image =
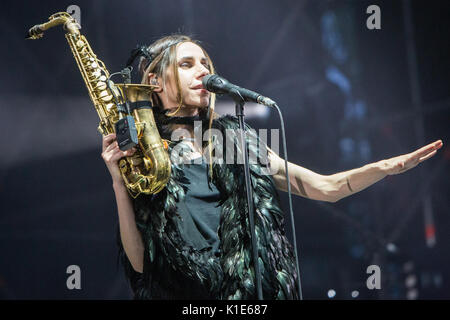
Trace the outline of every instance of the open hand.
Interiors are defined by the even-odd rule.
[[[387,175],[393,175],[406,172],[408,170],[413,168],[422,162],[430,158],[436,154],[437,150],[441,148],[443,144],[442,140],[438,140],[411,153],[391,158],[386,160],[382,160],[381,163],[383,169]]]

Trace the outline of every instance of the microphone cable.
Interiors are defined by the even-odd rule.
[[[288,160],[287,153],[286,138],[283,117],[280,108],[275,102],[273,105],[277,110],[279,115],[280,121],[281,126],[284,156],[285,167],[288,190],[289,205],[291,222],[292,232],[293,236],[294,248],[296,263],[297,274],[299,291],[299,300],[303,300],[302,289],[300,275],[300,271],[298,255],[296,236],[295,224],[294,219],[292,202],[292,198],[290,180],[288,169]]]

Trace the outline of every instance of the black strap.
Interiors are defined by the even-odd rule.
[[[190,116],[176,117],[178,116],[168,117],[163,120],[164,125],[165,124],[186,124],[193,125],[195,121],[200,121],[205,122],[209,119],[195,115],[197,116]]]
[[[138,101],[136,102],[131,102],[130,105],[130,112],[131,112],[136,109],[152,109],[152,106],[150,101]]]

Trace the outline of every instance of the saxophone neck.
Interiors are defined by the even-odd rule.
[[[26,38],[29,39],[38,39],[43,37],[44,31],[51,28],[62,24],[64,28],[69,34],[76,35],[80,34],[79,30],[80,26],[77,22],[69,13],[65,12],[59,12],[49,17],[49,21],[45,23],[33,26],[28,32]]]

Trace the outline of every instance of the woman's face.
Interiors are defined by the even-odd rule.
[[[180,116],[196,115],[198,112],[198,108],[208,107],[209,103],[210,94],[207,90],[203,89],[202,82],[202,78],[210,73],[209,68],[208,61],[201,48],[197,45],[191,42],[184,42],[177,45],[177,64],[183,104],[181,108],[175,115]],[[159,93],[165,109],[176,109],[178,107],[177,94],[177,89],[173,69],[169,68],[166,75],[166,82],[161,93]]]

